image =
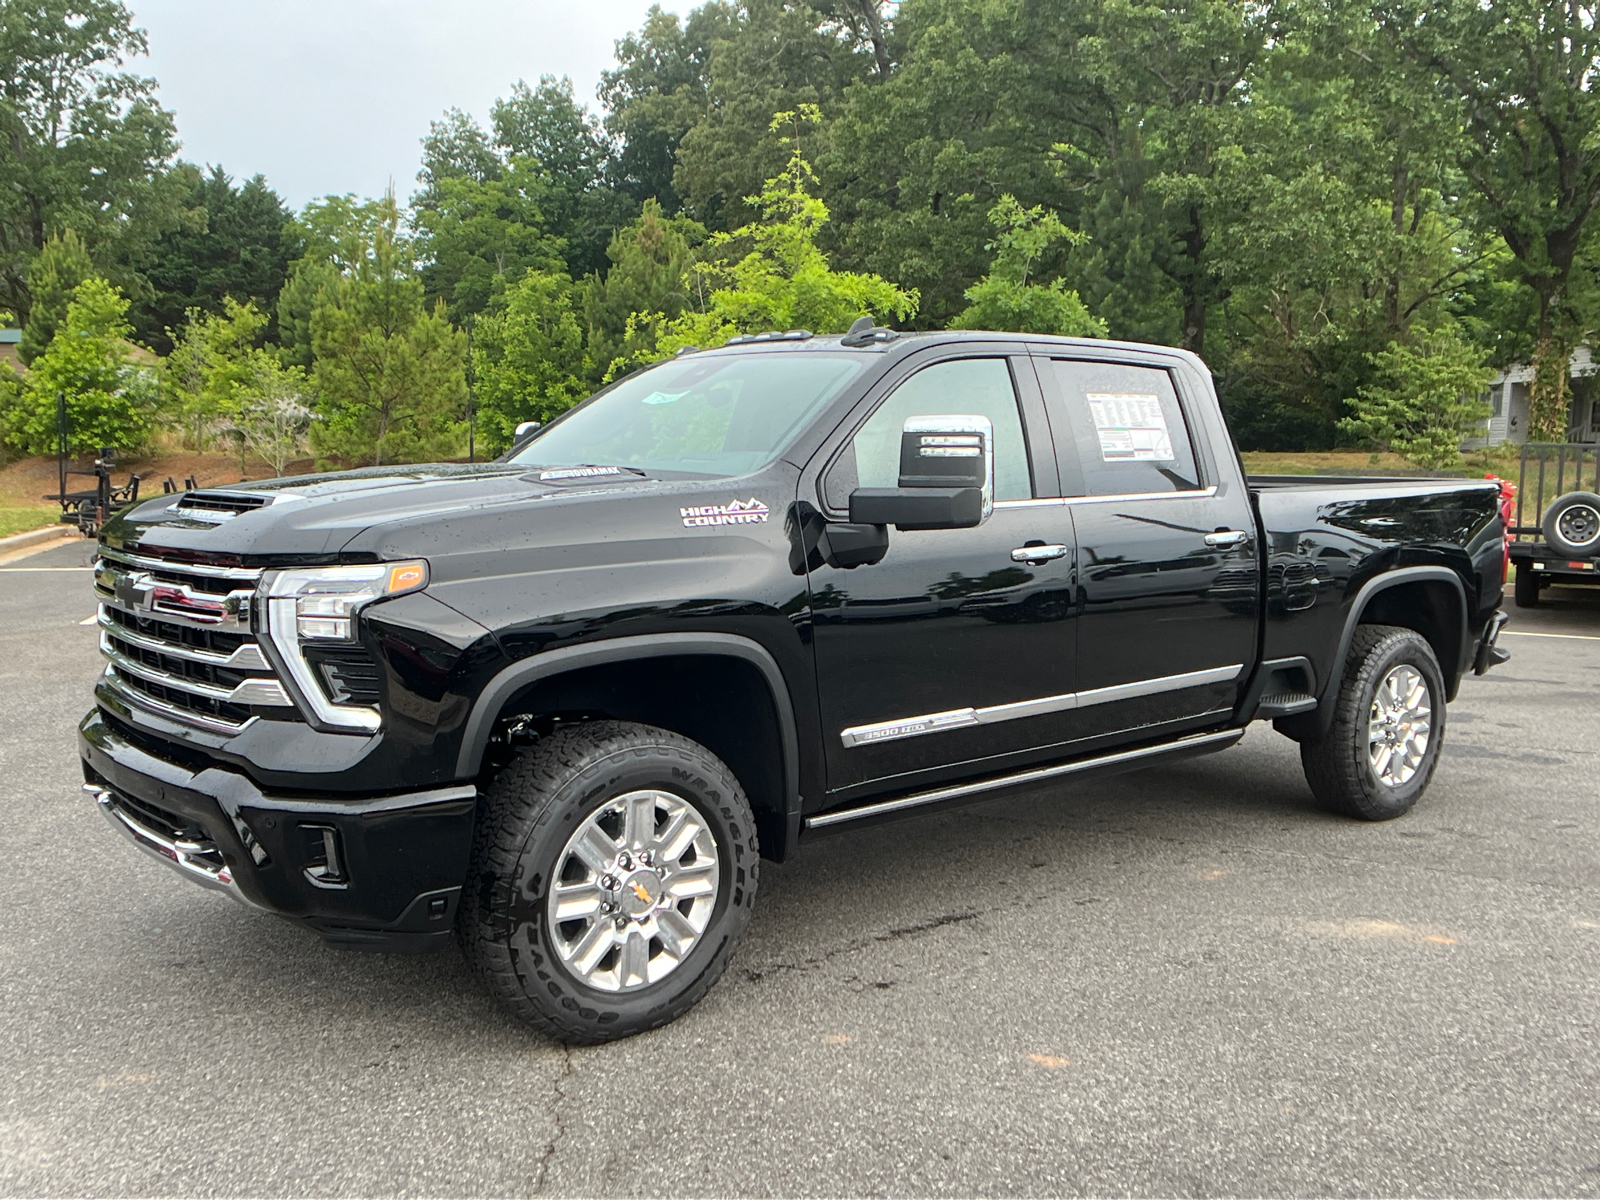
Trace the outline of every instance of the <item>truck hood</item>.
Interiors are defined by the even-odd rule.
[[[377,525],[427,523],[483,510],[555,500],[564,508],[566,502],[634,492],[699,491],[706,481],[644,479],[630,474],[594,477],[558,472],[558,478],[541,480],[541,471],[524,466],[492,463],[391,466],[219,486],[150,498],[122,512],[105,526],[103,538],[111,548],[152,553],[174,551],[203,558],[216,555],[257,565],[336,561],[353,538]]]

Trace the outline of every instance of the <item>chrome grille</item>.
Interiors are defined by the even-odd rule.
[[[128,704],[198,727],[221,732],[237,732],[267,709],[292,717],[294,705],[251,629],[258,569],[187,563],[103,549],[95,567],[95,586],[100,602],[100,646],[107,663],[105,682]]]

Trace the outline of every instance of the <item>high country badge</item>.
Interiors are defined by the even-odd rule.
[[[768,507],[756,498],[745,501],[734,500],[725,505],[716,505],[679,508],[684,526],[689,528],[711,526],[764,524],[770,516]]]

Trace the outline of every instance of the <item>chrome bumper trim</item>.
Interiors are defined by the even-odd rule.
[[[213,843],[175,841],[143,824],[120,803],[114,790],[92,783],[84,783],[83,791],[94,796],[100,810],[113,827],[142,850],[172,867],[185,877],[203,886],[224,892],[248,907],[256,907],[241,891],[226,864],[220,867],[204,860],[209,855],[222,856]]]

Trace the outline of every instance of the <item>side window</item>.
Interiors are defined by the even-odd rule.
[[[935,364],[920,370],[901,383],[864,424],[827,474],[824,491],[830,507],[847,508],[849,493],[856,487],[893,487],[898,484],[901,435],[905,421],[912,416],[977,415],[989,418],[995,429],[995,500],[1029,499],[1034,492],[1019,407],[1007,360],[1000,358],[958,360]]]
[[[1200,489],[1200,480],[1190,436],[1170,375],[1162,369],[1095,362],[1051,360],[1059,395],[1050,399],[1052,423],[1067,427],[1056,431],[1064,483],[1081,475],[1083,495],[1141,494]],[[1068,461],[1067,432],[1078,461]]]

